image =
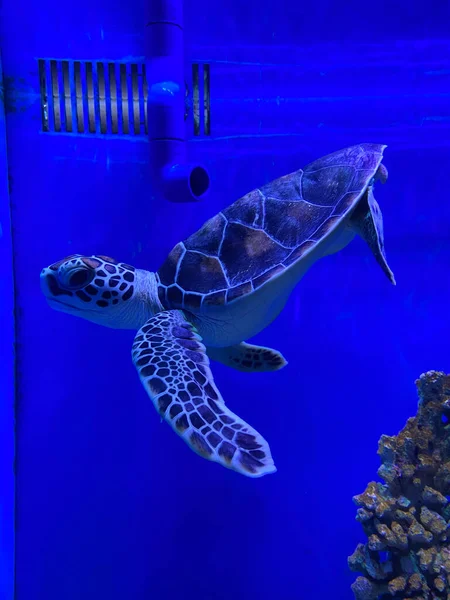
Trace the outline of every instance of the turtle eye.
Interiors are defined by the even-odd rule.
[[[82,268],[78,268],[69,271],[63,278],[65,287],[72,289],[78,289],[83,287],[90,283],[94,277],[94,273],[90,269]]]

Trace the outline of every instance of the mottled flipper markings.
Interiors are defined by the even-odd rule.
[[[144,387],[161,415],[195,452],[208,459],[250,477],[259,477],[276,471],[268,444],[260,434],[227,408],[214,382],[205,348],[198,334],[179,310],[160,312],[153,317],[138,331],[133,344],[132,357]]]
[[[242,372],[260,372],[277,371],[287,365],[287,362],[281,353],[273,349],[249,344],[243,342],[234,346],[218,348],[212,347],[207,347],[206,351],[210,359],[221,363]]]

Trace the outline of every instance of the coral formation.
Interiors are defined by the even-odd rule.
[[[368,540],[366,544],[360,544],[347,561],[351,570],[362,573],[351,586],[356,600],[368,600],[407,599],[421,600],[450,599],[450,376],[441,372],[431,371],[424,374],[416,381],[419,397],[418,415],[409,419],[403,429],[397,436],[391,437],[384,435],[380,438],[378,450],[382,464],[377,473],[386,483],[370,482],[364,493],[352,498],[358,507],[356,519],[361,523]]]

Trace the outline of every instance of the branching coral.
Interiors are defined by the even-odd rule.
[[[358,507],[356,519],[361,523],[368,540],[367,544],[360,544],[348,561],[351,570],[361,573],[352,586],[356,600],[416,599],[423,600],[450,599],[450,376],[431,370],[416,381],[419,397],[418,415],[408,420],[403,430],[396,437],[382,436],[379,442],[378,451],[382,464],[377,473],[386,483],[370,482],[363,494],[354,497],[354,502]]]

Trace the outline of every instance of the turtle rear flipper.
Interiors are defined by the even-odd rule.
[[[388,265],[385,252],[384,243],[383,220],[381,210],[373,194],[372,186],[369,186],[363,197],[353,213],[350,220],[352,228],[369,246],[377,261],[393,285],[396,285],[395,277]]]
[[[133,344],[132,358],[144,387],[160,414],[194,451],[205,458],[250,477],[259,477],[276,471],[268,444],[260,434],[227,408],[214,382],[205,348],[199,335],[195,333],[192,324],[188,322],[181,311],[173,310],[159,313],[147,321],[137,334]]]
[[[279,370],[287,365],[287,361],[280,352],[269,348],[248,344],[243,342],[237,345],[226,347],[207,347],[206,350],[209,358],[242,372],[266,372]]]

